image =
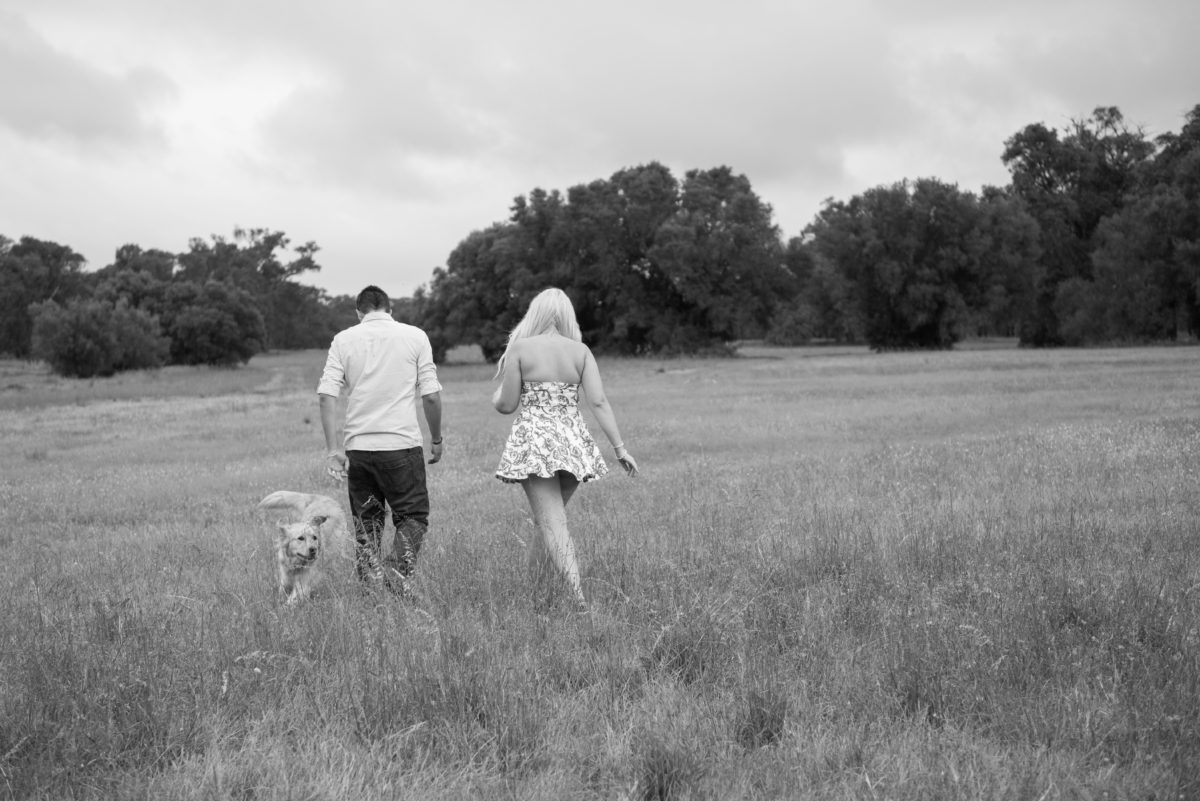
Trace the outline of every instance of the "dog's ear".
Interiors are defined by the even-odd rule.
[[[318,527],[318,528],[328,520],[328,517],[324,515],[318,515],[311,518],[309,522],[312,526]]]

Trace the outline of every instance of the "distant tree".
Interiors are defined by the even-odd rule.
[[[21,359],[31,356],[33,321],[29,306],[47,301],[66,303],[86,291],[86,281],[82,271],[86,260],[66,246],[25,236],[15,243],[6,237],[0,237],[0,353],[8,353]]]
[[[117,250],[114,262],[97,271],[92,276],[95,297],[111,302],[124,298],[131,306],[156,314],[162,311],[166,292],[174,277],[176,257],[172,254],[157,250],[143,251],[138,245],[126,244]]]
[[[276,343],[275,348],[300,349],[327,348],[334,334],[342,328],[354,323],[355,319],[352,314],[349,322],[339,318],[334,309],[330,307],[328,295],[319,288],[284,280],[272,288],[266,300],[273,315],[274,333],[267,336],[269,340]],[[264,311],[264,323],[267,316]]]
[[[858,299],[858,289],[831,259],[818,253],[814,259],[813,268],[804,297],[813,312],[813,338],[845,343],[862,342],[866,340],[866,326]]]
[[[648,257],[652,265],[665,277],[658,300],[662,315],[670,314],[671,328],[658,334],[652,344],[658,348],[689,350],[712,343],[764,336],[776,307],[795,294],[795,278],[785,266],[779,231],[772,221],[772,209],[754,193],[748,180],[725,167],[705,171],[690,170],[682,184],[678,211],[660,225]]]
[[[764,339],[770,344],[790,346],[806,344],[815,338],[818,327],[818,312],[813,303],[815,260],[812,250],[803,237],[792,237],[783,249],[783,263],[794,284],[794,296],[790,301],[777,303]]]
[[[1153,149],[1140,130],[1129,129],[1117,107],[1097,107],[1089,119],[1072,121],[1071,130],[1064,136],[1040,123],[1029,125],[1006,141],[1002,159],[1012,175],[1012,190],[1023,199],[1040,228],[1040,256],[1032,274],[1033,294],[1020,323],[1021,342],[1033,345],[1052,345],[1064,342],[1055,310],[1059,284],[1070,279],[1091,280],[1092,273],[1091,254],[1096,244],[1093,239],[1102,219],[1118,211],[1141,166]]]
[[[557,285],[572,297],[585,339],[597,350],[634,353],[650,350],[695,350],[734,339],[765,334],[780,294],[793,287],[770,210],[753,192],[747,180],[726,168],[689,172],[681,186],[661,164],[653,163],[617,172],[609,178],[571,187],[565,195],[538,189],[515,200],[509,220],[475,232],[461,242],[421,296],[422,320],[437,353],[454,344],[478,343],[489,360],[499,356],[509,331],[519,320],[532,296],[547,286]]]
[[[577,281],[593,274],[590,262],[583,266],[574,232],[561,193],[536,189],[527,196],[515,198],[509,220],[472,233],[451,252],[445,269],[437,269],[428,290],[421,293],[423,321],[437,356],[456,344],[478,343],[487,359],[496,360],[503,351],[509,331],[519,322],[531,298],[546,286],[557,285],[575,298]],[[576,301],[582,327],[593,327],[592,303]]]
[[[250,292],[234,285],[210,279],[202,285],[189,281],[173,281],[166,294],[161,320],[164,331],[170,339],[170,359],[177,364],[227,366],[244,363],[264,349],[265,328],[262,316]]]
[[[1036,221],[1028,212],[1025,202],[1009,188],[984,187],[981,198],[979,224],[980,247],[978,252],[981,284],[972,304],[975,334],[1010,337],[1018,334],[1023,312],[1035,303],[1034,277],[1040,255],[1040,230]]]
[[[124,299],[113,302],[95,299],[77,299],[61,305],[51,300],[33,304],[30,311],[34,321],[32,340],[32,355],[48,363],[54,371],[64,376],[85,378],[99,376],[109,376],[120,371],[158,367],[163,364],[169,350],[169,342],[160,332],[158,320],[145,311],[131,307]]]
[[[178,257],[174,254],[156,249],[144,250],[136,244],[126,244],[117,249],[113,263],[98,271],[101,277],[111,273],[130,272],[148,275],[159,281],[171,281],[178,267]]]
[[[1134,196],[1141,209],[1135,208],[1134,213],[1151,213],[1151,219],[1159,221],[1158,235],[1151,243],[1145,233],[1146,226],[1139,226],[1147,249],[1165,245],[1166,249],[1154,256],[1159,266],[1158,275],[1168,313],[1175,318],[1175,331],[1180,335],[1200,336],[1200,103],[1185,114],[1185,122],[1178,134],[1168,132],[1156,140],[1157,153],[1144,169]]]
[[[568,188],[566,202],[558,211],[554,235],[547,244],[551,252],[552,267],[546,283],[570,289],[581,330],[586,341],[597,347],[604,347],[612,342],[621,298],[627,289],[622,280],[629,263],[628,245],[623,228],[623,215],[627,202],[616,180],[598,180]]]
[[[520,234],[512,223],[497,223],[485,230],[473,232],[451,252],[445,269],[436,268],[427,294],[423,289],[419,295],[422,326],[427,331],[437,359],[441,359],[449,348],[459,344],[478,343],[488,359],[495,360],[502,353],[508,332],[519,319],[517,287],[524,283],[533,284],[533,273],[521,262],[526,250],[519,245]],[[524,272],[524,279],[513,274]]]
[[[970,307],[978,302],[983,244],[979,226],[981,214],[976,196],[932,178],[872,189],[846,203],[829,201],[808,230],[817,253],[834,264],[847,282],[855,287],[866,341],[877,350],[949,347],[964,335],[970,316]]]
[[[356,310],[356,297],[351,295],[339,295],[325,298],[323,302],[330,340],[334,334],[357,323]],[[411,322],[418,319],[406,302],[393,300],[398,303],[400,310],[394,312],[394,316],[403,322]],[[327,346],[327,341],[322,347]]]
[[[673,218],[679,209],[679,183],[665,166],[655,162],[618,171],[609,178],[568,189],[567,203],[560,216],[561,228],[556,259],[561,271],[557,279],[571,291],[584,337],[595,349],[635,354],[656,347],[653,332],[671,328],[672,322],[664,317],[663,300],[671,285],[651,254],[663,225]]]
[[[314,333],[313,320],[324,320],[320,308],[323,295],[317,290],[297,285],[291,280],[304,273],[321,270],[314,257],[319,247],[312,241],[292,249],[297,256],[289,261],[282,260],[281,254],[289,248],[290,241],[284,233],[263,228],[235,228],[231,240],[213,234],[210,242],[197,238],[190,239],[188,252],[179,254],[176,280],[202,285],[212,281],[240,288],[256,300],[264,322],[263,349],[313,347],[318,343],[327,344],[330,332],[323,326]]]
[[[1187,215],[1187,204],[1180,192],[1162,186],[1149,195],[1133,200],[1122,211],[1101,223],[1091,279],[1073,278],[1060,285],[1055,310],[1061,321],[1064,342],[1072,345],[1117,342],[1148,342],[1174,338],[1179,321],[1187,328],[1186,320],[1177,320],[1177,314],[1185,310],[1188,287],[1179,285],[1181,273],[1173,259],[1177,247],[1168,234]]]
[[[785,249],[784,261],[796,284],[795,295],[790,299],[782,298],[775,311],[766,339],[773,344],[797,345],[815,341],[854,342],[863,341],[864,330],[858,305],[856,287],[830,259],[820,253],[811,235],[790,238]]]
[[[1160,341],[1200,333],[1200,178],[1200,105],[1188,113],[1182,132],[1165,134],[1156,140],[1157,153],[1141,167],[1136,185],[1128,194],[1124,206],[1099,224],[1092,261],[1093,273],[1090,279],[1076,279],[1058,294],[1056,311],[1064,317],[1064,338],[1070,343],[1098,343],[1116,341]]]

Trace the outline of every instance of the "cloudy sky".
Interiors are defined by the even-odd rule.
[[[1195,0],[845,0],[835,3],[800,0],[506,0],[202,0],[0,0],[0,235],[44,238],[71,246],[100,269],[125,242],[179,253],[192,237],[229,236],[236,226],[284,230],[295,244],[316,240],[323,271],[301,278],[334,294],[350,294],[372,282],[401,297],[423,284],[469,232],[506,218],[513,198],[537,187],[560,190],[655,160],[676,173],[725,165],[747,176],[786,237],[798,234],[830,197],[840,199],[906,178],[937,177],[971,190],[1009,180],[1000,158],[1004,140],[1033,121],[1061,130],[1099,106],[1119,106],[1127,121],[1153,135],[1181,129],[1185,113],[1200,102],[1200,3]]]

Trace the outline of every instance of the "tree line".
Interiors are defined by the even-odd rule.
[[[26,236],[17,241],[0,236],[0,353],[46,361],[58,373],[79,377],[104,376],[124,370],[175,364],[236,365],[264,350],[327,347],[333,334],[353,318],[353,299],[331,297],[317,288],[297,283],[296,277],[321,269],[314,257],[319,248],[311,242],[292,248],[286,234],[270,229],[236,229],[231,237],[193,238],[185,252],[176,254],[127,244],[118,249],[112,263],[92,273],[84,270],[84,259],[67,246]]]
[[[1167,341],[1200,334],[1200,110],[1196,105],[1179,131],[1149,139],[1114,107],[1101,107],[1061,131],[1032,123],[1005,140],[1001,158],[1011,174],[1010,185],[972,192],[933,177],[872,188],[847,200],[828,200],[808,226],[787,241],[747,178],[726,167],[687,171],[681,180],[656,161],[561,191],[537,189],[515,199],[508,219],[468,234],[414,296],[397,301],[397,316],[426,328],[440,362],[453,345],[476,344],[493,360],[534,294],[552,284],[572,296],[586,342],[599,351],[617,353],[696,353],[752,338],[785,345],[822,341],[865,343],[878,350],[949,347],[968,336],[1007,336],[1031,347]],[[296,279],[319,269],[315,242],[292,248],[286,234],[266,229],[235,229],[232,238],[195,239],[178,255],[125,244],[110,264],[90,274],[70,247],[26,237],[0,240],[0,353],[44,359],[62,374],[87,376],[165,364],[237,364],[265,349],[321,348],[352,319],[353,298],[331,296]]]
[[[1187,114],[1183,130],[1151,139],[1126,123],[1117,107],[1102,107],[1060,132],[1036,122],[1006,140],[1001,158],[1012,176],[1010,185],[971,192],[932,177],[872,188],[847,200],[829,200],[801,234],[784,242],[767,205],[754,193],[748,180],[725,167],[687,172],[681,181],[656,162],[561,192],[537,190],[516,199],[509,219],[470,234],[413,299],[436,350],[473,341],[494,358],[534,292],[556,284],[574,298],[586,341],[610,353],[693,352],[748,338],[792,345],[815,341],[862,342],[877,350],[948,347],[968,336],[1016,336],[1023,345],[1044,346],[1163,341],[1200,334],[1200,104]]]

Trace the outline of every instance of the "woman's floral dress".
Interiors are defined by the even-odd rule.
[[[608,470],[599,448],[591,436],[578,408],[579,384],[549,381],[523,381],[518,413],[497,468],[496,477],[510,483],[519,482],[531,476],[553,477],[557,471],[568,471],[583,483],[607,475]]]

